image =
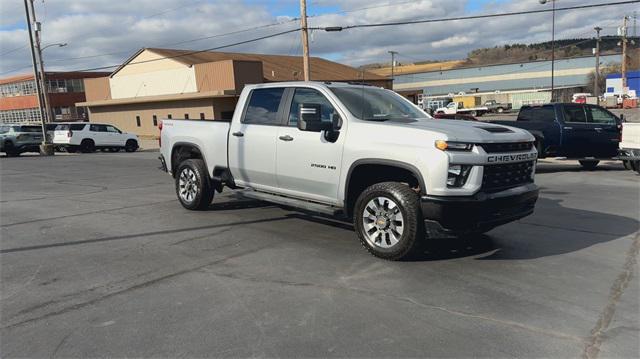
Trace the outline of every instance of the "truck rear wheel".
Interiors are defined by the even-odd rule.
[[[597,166],[599,162],[598,160],[579,160],[579,162],[583,169],[588,170],[594,170]]]
[[[175,178],[175,186],[177,196],[183,207],[190,210],[202,210],[207,209],[213,198],[214,193],[203,159],[189,159],[182,162],[178,167],[177,174]]]
[[[384,182],[370,186],[361,193],[356,202],[354,210],[354,226],[362,244],[368,252],[377,257],[390,260],[399,260],[408,257],[416,251],[424,235],[423,224],[418,194],[406,185],[395,182]]]

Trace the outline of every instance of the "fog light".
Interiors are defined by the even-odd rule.
[[[454,188],[458,188],[463,186],[466,182],[470,172],[472,166],[468,165],[450,165],[448,169],[447,187]]]

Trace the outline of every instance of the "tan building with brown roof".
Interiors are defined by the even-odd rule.
[[[294,56],[194,51],[147,48],[137,52],[109,76],[85,81],[86,102],[76,104],[88,107],[92,122],[110,123],[127,132],[135,133],[143,137],[154,137],[158,135],[157,122],[163,118],[215,119],[228,120],[232,116],[238,96],[245,84],[302,80],[302,57]],[[363,82],[387,88],[391,88],[391,80],[387,77],[366,72],[344,65],[312,56],[310,60],[311,79],[317,81],[352,82]]]

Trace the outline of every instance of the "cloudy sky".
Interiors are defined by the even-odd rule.
[[[119,64],[141,47],[160,47],[190,49],[213,48],[298,27],[299,0],[35,0],[37,17],[42,24],[43,44],[68,43],[64,48],[49,47],[45,52],[46,70],[79,70]],[[527,43],[550,40],[551,13],[480,20],[349,30],[337,32],[312,31],[311,54],[354,65],[388,60],[387,50],[399,51],[399,61],[406,62],[423,59],[462,59],[472,49],[516,42]],[[307,0],[310,26],[329,26],[437,18],[547,8],[552,5],[542,5],[536,0]],[[30,63],[23,0],[0,0],[0,77],[29,71]],[[593,36],[596,24],[604,28],[603,34],[615,34],[624,14],[631,14],[635,4],[558,13],[556,19],[556,36],[560,39]],[[301,55],[300,36],[297,32],[245,45],[231,47],[223,51]],[[607,0],[558,0],[558,7],[611,2]]]

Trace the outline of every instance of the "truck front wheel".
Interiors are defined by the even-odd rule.
[[[203,160],[199,159],[189,159],[184,161],[179,165],[175,181],[175,187],[177,196],[183,207],[190,210],[202,210],[207,209],[213,198],[214,192]]]
[[[405,258],[412,254],[418,248],[424,233],[418,194],[406,185],[395,182],[384,182],[370,186],[361,193],[356,202],[354,210],[354,225],[363,246],[372,254],[377,257],[390,260],[397,260]]]

